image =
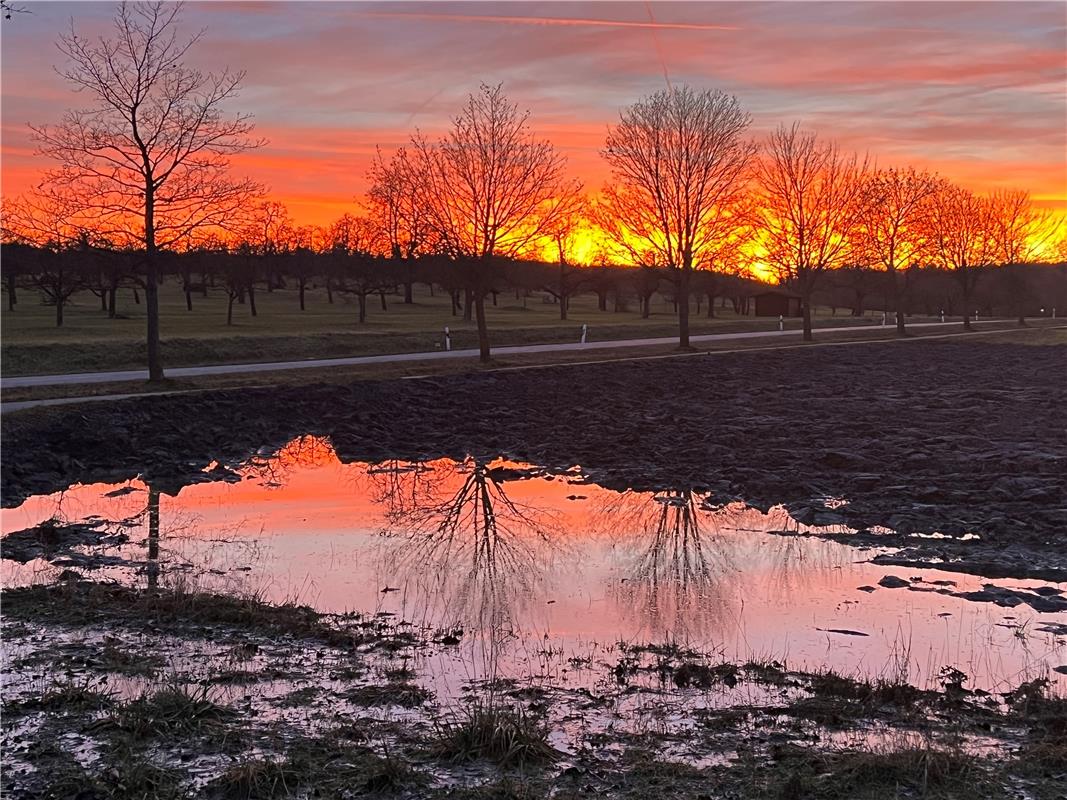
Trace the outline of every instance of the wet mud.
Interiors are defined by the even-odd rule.
[[[328,436],[343,461],[498,455],[557,468],[579,465],[592,481],[616,489],[708,491],[722,501],[739,499],[761,508],[784,502],[798,521],[829,525],[840,522],[858,531],[849,541],[897,549],[878,558],[887,565],[924,566],[988,576],[1067,581],[1067,372],[1066,348],[983,343],[913,342],[527,370],[294,388],[256,389],[141,399],[7,414],[2,421],[5,450],[0,479],[4,505],[11,506],[30,494],[54,492],[76,482],[117,481],[143,474],[169,495],[191,482],[228,479],[228,466],[306,432]],[[211,462],[221,462],[214,475],[202,471]]]

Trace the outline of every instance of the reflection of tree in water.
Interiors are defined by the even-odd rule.
[[[425,604],[424,612],[440,614],[439,622],[467,625],[497,632],[513,625],[544,577],[547,558],[556,545],[554,520],[546,513],[510,499],[504,485],[516,472],[498,463],[471,457],[462,463],[433,461],[434,478],[422,480],[426,473],[415,471],[394,472],[380,482],[389,511],[388,535],[400,539],[391,555],[389,567],[410,580],[418,592],[417,602]]]
[[[709,524],[704,495],[687,489],[676,489],[656,493],[626,492],[616,498],[600,514],[616,545],[625,548],[630,557],[623,576],[614,588],[619,600],[641,612],[649,629],[658,633],[681,635],[699,635],[722,626],[732,609],[734,590],[732,579],[737,572],[728,546],[719,535],[718,526]]]
[[[146,504],[137,516],[123,523],[137,522],[146,526],[144,574],[148,588],[156,588],[168,577],[182,585],[211,583],[215,590],[239,590],[248,576],[242,571],[234,575],[229,572],[236,565],[247,565],[259,560],[259,540],[240,536],[243,522],[235,521],[224,527],[205,531],[200,516],[170,505],[165,516],[161,507],[161,497],[177,497],[146,478]]]
[[[455,470],[448,466],[451,462],[442,461],[433,463],[413,462],[394,459],[374,464],[367,468],[365,475],[371,500],[386,507],[386,518],[389,524],[400,524],[419,511],[419,507],[429,497],[440,491],[442,485]]]
[[[272,452],[259,452],[249,458],[237,468],[240,475],[254,477],[265,486],[275,488],[282,486],[293,472],[313,467],[334,463],[338,461],[334,447],[329,437],[309,434],[294,438]],[[215,467],[221,471],[226,468]]]
[[[797,534],[802,529],[780,505],[765,512],[737,501],[714,506],[707,495],[684,489],[653,493],[625,492],[601,511],[601,525],[630,556],[615,592],[622,602],[640,610],[650,631],[700,637],[712,633],[725,633],[728,625],[741,624],[739,600],[756,586],[739,584],[746,577],[761,581],[761,588],[785,599],[811,584],[812,578],[842,568],[849,559],[847,548],[833,542],[794,535],[764,535],[777,530]]]

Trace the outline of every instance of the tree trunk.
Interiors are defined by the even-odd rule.
[[[804,286],[801,291],[802,296],[801,301],[802,306],[803,328],[802,340],[808,342],[813,341],[812,326],[811,301],[811,288]]]
[[[708,292],[707,295],[708,304],[707,311],[707,318],[715,318],[715,313],[714,308],[715,294],[712,292]]]
[[[452,316],[458,316],[459,311],[458,290],[452,290],[448,293],[450,294],[451,308],[451,312]]]
[[[403,303],[408,305],[413,304],[413,281],[409,278],[404,284],[404,296]]]
[[[227,326],[232,326],[233,312],[233,308],[236,297],[235,293],[231,292],[228,295],[227,324]]]
[[[567,304],[566,269],[566,265],[565,261],[561,259],[559,265],[559,291],[560,317],[561,321],[567,321]]]
[[[904,291],[902,277],[896,270],[891,272],[893,281],[894,295],[894,305],[896,312],[896,332],[898,336],[906,336],[904,305]]]
[[[675,301],[679,319],[679,349],[686,350],[691,349],[690,342],[689,319],[689,287],[691,272],[689,266],[684,266],[680,272]]]
[[[13,311],[17,302],[15,274],[9,273],[6,277],[6,285],[8,296],[8,310]]]
[[[477,323],[480,358],[481,363],[489,363],[490,359],[490,349],[485,310],[484,295],[479,292],[474,301]]]
[[[329,305],[334,303],[332,286],[332,282],[329,277],[327,277],[325,283]]]
[[[463,319],[466,323],[472,320],[472,302],[473,292],[470,288],[464,290]],[[484,304],[484,297],[483,299],[483,306]]]
[[[257,310],[256,306],[254,286],[250,284],[248,287],[248,297],[251,315],[253,317],[257,317]]]
[[[386,295],[384,290],[379,291],[381,310],[383,311],[387,311],[387,306]]]
[[[363,293],[358,294],[359,316],[359,321],[361,324],[366,322],[367,308],[367,295]]]
[[[598,310],[603,312],[607,311],[607,291],[597,291],[598,303]]]
[[[305,298],[306,282],[304,279],[300,279],[298,288],[299,294],[299,305],[301,312],[305,311]]]
[[[63,313],[64,309],[64,299],[57,293],[55,304],[56,308],[56,327],[62,327],[64,319]]]
[[[164,374],[160,349],[160,328],[158,291],[160,277],[157,266],[154,218],[154,187],[151,180],[146,180],[144,222],[144,232],[146,264],[146,281],[145,286],[147,329],[147,349],[149,381],[154,382],[163,380]]]
[[[117,282],[113,280],[108,290],[108,317],[112,319],[116,318]]]

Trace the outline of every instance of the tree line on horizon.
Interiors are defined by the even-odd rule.
[[[680,348],[689,348],[691,296],[714,298],[718,286],[739,286],[764,270],[800,298],[804,340],[812,339],[812,309],[819,293],[832,289],[831,275],[878,273],[894,310],[904,312],[919,280],[935,271],[955,279],[965,328],[969,329],[978,278],[993,270],[1022,322],[1037,285],[1024,264],[1067,261],[1067,243],[1057,219],[1022,190],[998,190],[982,196],[930,172],[905,166],[885,168],[795,124],[780,126],[761,142],[750,137],[751,117],[731,94],[682,86],[656,92],[623,109],[601,149],[612,178],[595,198],[567,174],[565,157],[534,133],[528,116],[497,86],[483,85],[468,97],[446,133],[432,140],[415,131],[409,143],[387,156],[379,151],[369,167],[370,188],[358,214],[347,213],[328,227],[299,226],[256,180],[232,177],[231,157],[267,143],[255,138],[252,118],[223,110],[240,88],[244,73],[204,74],[186,62],[202,35],[179,37],[181,4],[123,3],[116,12],[114,37],[90,41],[71,29],[58,43],[69,61],[59,74],[93,101],[86,108],[68,110],[57,125],[31,126],[41,155],[56,163],[33,193],[4,203],[4,272],[10,310],[21,273],[61,309],[69,294],[90,287],[113,316],[116,287],[135,282],[145,295],[149,379],[162,379],[158,289],[165,273],[180,276],[190,309],[194,292],[219,275],[233,304],[253,297],[258,284],[272,291],[281,276],[297,285],[301,310],[309,284],[358,297],[362,321],[369,297],[398,289],[409,304],[416,281],[439,286],[452,296],[452,307],[476,321],[482,361],[491,357],[486,306],[506,286],[521,286],[551,258],[556,268],[534,282],[557,298],[563,319],[571,294],[625,278],[645,310],[649,285],[666,286],[677,309]],[[576,242],[595,229],[598,243],[593,265],[574,264]],[[897,331],[905,334],[905,313],[897,313]]]

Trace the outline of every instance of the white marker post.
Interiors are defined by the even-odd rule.
[[[945,314],[943,308],[940,312],[940,319],[941,323],[945,323]]]
[[[784,328],[784,319],[783,315],[779,315],[778,326],[778,330],[783,332]]]
[[[584,345],[587,340],[587,332],[588,328],[587,324],[583,323],[581,330],[580,343]]]
[[[1056,318],[1056,307],[1053,307],[1052,310],[1051,318],[1054,319]]]
[[[445,326],[444,331],[445,351],[451,351],[452,348],[451,343],[450,330],[448,326]]]
[[[882,320],[881,324],[883,327],[886,326],[887,315],[885,311],[883,311]]]
[[[979,321],[979,314],[978,310],[976,310],[974,316],[975,323]]]

